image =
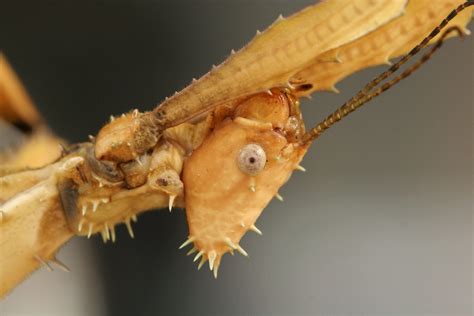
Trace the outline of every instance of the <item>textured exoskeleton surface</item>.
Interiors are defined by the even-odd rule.
[[[339,81],[359,70],[373,66],[390,63],[390,60],[406,53],[416,45],[456,7],[464,2],[463,0],[410,0],[404,14],[364,36],[347,44],[337,47],[322,54],[310,65],[293,76],[289,81],[298,84],[305,84],[309,89],[295,92],[299,96],[305,96],[320,90],[337,91],[335,84]],[[449,25],[459,27],[469,34],[466,26],[472,18],[473,8],[471,7],[460,13]],[[433,42],[437,40],[439,36],[434,38]]]
[[[309,145],[301,141],[305,128],[296,98],[320,90],[333,90],[336,82],[358,70],[382,63],[408,52],[462,0],[410,0],[407,6],[407,0],[328,0],[307,8],[287,19],[281,17],[265,31],[257,34],[248,45],[179,93],[168,99],[152,112],[141,113],[135,110],[112,119],[90,142],[73,145],[60,150],[60,139],[49,132],[12,70],[0,54],[0,119],[12,125],[27,126],[32,130],[21,147],[17,147],[8,155],[3,151],[0,156],[0,298],[41,265],[50,268],[50,262],[67,269],[54,257],[59,248],[74,235],[85,236],[100,233],[104,241],[115,240],[115,226],[123,222],[133,238],[132,223],[141,212],[156,208],[186,207],[190,238],[181,246],[192,245],[200,268],[207,260],[216,277],[223,254],[230,252],[246,253],[239,243],[248,230],[260,233],[255,224],[262,211],[273,197],[279,197],[278,190],[289,178],[303,157]],[[469,8],[450,23],[464,29],[473,11]]]
[[[168,137],[163,137],[155,151],[132,162],[122,165],[116,180],[112,177],[116,170],[97,161],[91,150],[93,144],[87,143],[72,146],[71,151],[56,162],[42,168],[0,175],[0,298],[41,265],[51,268],[51,263],[67,268],[54,257],[60,246],[75,235],[89,236],[99,232],[105,241],[110,240],[115,241],[115,225],[124,223],[132,237],[134,236],[131,224],[139,213],[152,209],[176,206],[183,206],[183,187],[180,176],[185,151],[178,145],[177,140],[172,140]]]
[[[4,296],[12,287],[20,282],[29,274],[38,268],[41,263],[49,261],[56,262],[55,255],[59,247],[73,236],[73,232],[69,230],[59,197],[56,182],[57,177],[65,176],[75,169],[77,165],[82,163],[82,159],[78,157],[73,159],[65,160],[36,171],[27,171],[17,174],[8,175],[0,178],[0,226],[0,297]],[[15,188],[15,193],[11,187]],[[6,197],[6,201],[1,201]]]
[[[245,251],[239,244],[240,240],[248,230],[257,230],[255,223],[263,210],[298,166],[308,146],[299,143],[297,135],[304,131],[299,111],[283,93],[273,92],[272,96],[264,94],[251,98],[237,107],[234,113],[217,124],[214,130],[186,162],[183,175],[185,190],[186,211],[189,228],[189,241],[193,242],[194,248],[198,253],[195,259],[201,258],[201,265],[207,260],[216,277],[223,254],[236,250],[245,255]],[[245,166],[259,163],[259,158],[263,159],[258,167],[247,170]],[[249,162],[240,160],[243,154],[247,160],[245,150],[250,150],[248,155]],[[254,152],[247,146],[254,146],[263,152]]]
[[[258,32],[254,39],[246,46],[236,54],[232,54],[225,62],[213,69],[207,74],[178,93],[163,102],[158,110],[159,114],[158,123],[164,126],[172,126],[197,115],[218,105],[260,91],[265,91],[274,87],[286,87],[294,74],[303,69],[322,53],[350,42],[360,37],[403,14],[407,0],[335,0],[324,1],[304,9],[287,19],[280,17],[266,30],[262,33]]]

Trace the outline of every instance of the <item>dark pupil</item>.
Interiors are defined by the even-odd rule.
[[[256,162],[256,161],[255,157],[250,157],[249,160],[250,163],[252,164]]]

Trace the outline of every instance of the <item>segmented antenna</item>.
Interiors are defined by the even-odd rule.
[[[451,33],[455,31],[461,37],[465,36],[463,30],[458,27],[452,27],[447,29],[429,52],[423,55],[421,59],[392,80],[387,82],[375,90],[372,90],[376,87],[383,81],[399,70],[399,68],[420,52],[424,48],[428,45],[431,40],[435,37],[445,28],[448,23],[467,7],[474,5],[474,0],[470,0],[460,5],[449,14],[434,30],[407,54],[387,70],[382,73],[370,82],[353,97],[343,104],[343,105],[304,135],[303,142],[308,143],[319,137],[325,131],[333,125],[371,100],[409,76],[417,70],[432,57],[435,52],[441,47],[445,38]]]

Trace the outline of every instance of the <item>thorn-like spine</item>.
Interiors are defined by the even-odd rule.
[[[94,142],[95,142],[95,137],[91,135],[88,135],[88,137],[89,141]]]
[[[219,267],[217,264],[214,268],[213,273],[215,279],[217,279],[218,275],[218,271]]]
[[[113,122],[115,119],[116,118],[112,115],[110,115],[110,122]]]
[[[102,239],[104,243],[107,243],[107,240],[106,235],[104,230],[101,230],[100,232]]]
[[[93,210],[92,210],[94,214],[96,212],[100,203],[99,201],[94,201],[92,202],[93,206]]]
[[[270,89],[265,92],[271,96],[273,96],[273,94],[271,90]]]
[[[297,165],[295,169],[302,172],[306,172],[306,169],[300,165]]]
[[[81,212],[83,216],[86,215],[87,211],[87,206],[85,202],[84,205],[82,207]]]
[[[208,255],[209,261],[209,267],[211,271],[214,269],[214,264],[217,257],[217,254],[215,250],[211,250],[213,251],[210,251]]]
[[[171,212],[174,205],[174,202],[177,196],[175,195],[169,195],[169,205],[168,203],[169,212]]]
[[[291,90],[295,90],[298,88],[290,82],[288,81],[286,84],[287,88]]]
[[[137,222],[137,220],[138,220],[136,215],[134,214],[132,215],[131,216],[132,221]]]
[[[133,229],[131,224],[131,220],[130,217],[126,219],[125,224],[127,228],[129,234],[132,239],[134,238],[134,234]]]
[[[192,83],[194,83],[198,81],[196,80],[198,79],[194,78],[192,79]]]
[[[114,244],[116,240],[116,236],[115,227],[113,224],[110,228],[111,239]]]
[[[330,87],[329,91],[335,93],[335,94],[339,94],[340,92],[341,91],[337,89],[336,86],[334,86],[334,85]]]
[[[51,266],[44,260],[40,257],[41,256],[36,255],[33,257],[44,266],[42,267],[44,267],[50,272],[54,271],[53,270]]]
[[[282,202],[284,201],[283,197],[277,192],[275,195],[275,198]]]
[[[262,231],[259,229],[254,225],[253,224],[250,228],[250,230],[251,230],[261,236],[263,235]]]
[[[236,250],[241,254],[246,257],[249,257],[248,253],[239,245],[235,245],[237,246]]]
[[[200,270],[207,260],[207,258],[203,256],[201,259],[201,260],[198,265],[197,269]]]
[[[186,256],[188,256],[196,252],[197,250],[198,249],[194,247],[189,251],[187,252]]]
[[[200,250],[202,251],[199,251],[197,255],[194,257],[193,262],[196,262],[200,257],[204,255],[204,251]]]
[[[234,243],[233,242],[229,237],[226,237],[224,240],[225,243],[232,249],[233,249],[237,250],[238,248],[238,246]]]
[[[69,267],[65,264],[59,260],[55,257],[54,258],[50,260],[53,263],[57,266],[62,270],[65,272],[69,272],[71,271]]]
[[[197,238],[193,237],[189,237],[184,243],[180,245],[178,249],[181,249],[192,243]]]
[[[79,222],[78,227],[78,231],[81,232],[83,227],[84,221],[84,220],[82,217],[81,220]]]
[[[256,192],[256,181],[254,177],[251,177],[249,185],[249,190],[254,193]]]
[[[256,32],[256,36],[257,36],[261,35],[261,31],[257,29]]]
[[[231,55],[234,55],[236,53],[234,49],[231,50]]]
[[[104,229],[107,240],[110,240],[111,238],[109,230],[109,227],[108,222],[105,222],[104,227]]]
[[[89,239],[91,236],[93,231],[93,227],[94,225],[91,221],[88,226],[88,231],[87,238]]]

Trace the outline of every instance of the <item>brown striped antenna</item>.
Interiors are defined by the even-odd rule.
[[[454,18],[462,11],[468,7],[474,5],[474,0],[470,0],[460,5],[455,9],[426,37],[406,55],[402,57],[399,61],[371,81],[353,97],[346,102],[339,108],[310,130],[303,138],[304,143],[310,142],[317,138],[333,125],[368,102],[382,93],[386,91],[399,82],[412,74],[431,58],[436,51],[441,47],[445,38],[453,32],[457,32],[461,39],[465,35],[462,29],[456,26],[447,29],[441,36],[429,52],[422,56],[422,58],[404,71],[398,76],[375,89],[380,83],[388,78],[399,70],[401,66],[410,60],[429,44],[429,42],[441,32],[447,25]]]

